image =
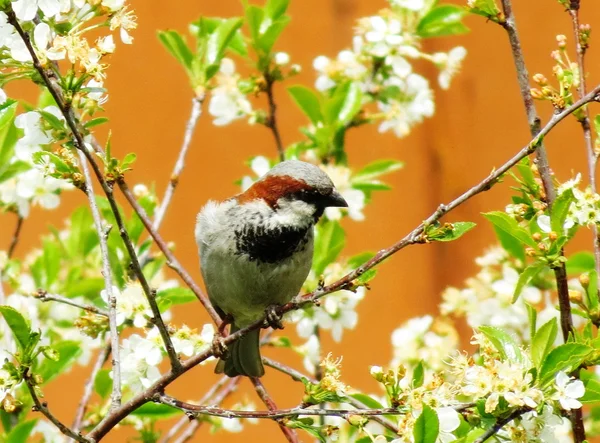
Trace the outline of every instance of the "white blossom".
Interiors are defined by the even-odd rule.
[[[556,392],[553,398],[559,402],[562,409],[569,411],[572,409],[578,409],[582,407],[582,403],[578,399],[582,397],[585,393],[585,388],[583,382],[568,376],[565,372],[561,371],[556,374],[555,382],[556,388]]]
[[[133,334],[128,338],[123,340],[121,351],[121,373],[123,385],[128,387],[135,393],[147,388],[160,377],[160,372],[157,367],[162,360],[162,349],[158,344],[154,337],[144,338],[137,334]]]
[[[459,72],[463,60],[467,53],[466,49],[460,46],[452,49],[446,54],[444,53],[437,53],[432,56],[440,70],[438,78],[438,82],[441,88],[446,90],[449,89],[452,78]]]
[[[59,13],[61,8],[60,0],[17,0],[12,2],[12,7],[18,19],[25,21],[30,21],[34,19],[39,9],[44,15],[44,16],[49,18]]]
[[[437,408],[436,411],[439,421],[439,432],[438,437],[436,441],[439,443],[449,443],[457,440],[453,433],[460,425],[460,420],[458,412],[454,408],[448,407],[444,407],[440,408]]]
[[[216,118],[212,121],[216,126],[221,126],[229,124],[235,120],[248,116],[252,113],[252,106],[246,97],[240,90],[237,84],[239,76],[235,71],[235,64],[231,59],[223,58],[219,72],[216,77],[217,86],[212,91],[209,106],[209,113]]]
[[[320,164],[320,168],[326,172],[342,196],[348,204],[347,211],[349,217],[356,221],[363,221],[365,217],[362,212],[365,205],[365,194],[360,190],[352,188],[351,181],[351,170],[345,166],[328,164],[328,165]],[[325,216],[330,220],[339,220],[342,215],[342,209],[335,207],[325,208]]]

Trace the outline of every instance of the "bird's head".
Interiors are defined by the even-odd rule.
[[[280,216],[287,218],[315,222],[320,218],[327,207],[348,207],[347,203],[335,187],[328,175],[315,165],[297,160],[290,160],[279,163],[274,167],[237,198],[241,204],[257,200],[262,200]]]

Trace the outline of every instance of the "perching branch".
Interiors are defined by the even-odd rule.
[[[33,296],[43,302],[47,302],[52,301],[68,305],[90,312],[106,317],[109,317],[109,313],[106,311],[93,305],[81,304],[69,298],[65,297],[55,294],[49,294],[43,290],[38,290],[38,292]]]
[[[111,227],[103,228],[100,212],[96,203],[93,187],[93,181],[91,176],[86,158],[82,151],[78,151],[79,158],[85,179],[85,191],[88,197],[90,207],[95,226],[99,239],[102,261],[102,270],[109,309],[108,313],[109,321],[109,330],[112,353],[112,384],[111,403],[110,410],[116,409],[121,403],[122,394],[121,389],[120,348],[119,333],[116,318],[117,314],[116,309],[117,300],[116,295],[113,290],[113,281],[108,249],[107,242],[108,237]]]
[[[278,410],[278,409],[274,401],[268,393],[264,385],[259,378],[255,377],[251,377],[250,379],[258,395],[261,399],[269,411],[273,412]],[[280,419],[274,419],[278,422],[279,427],[286,438],[290,443],[298,443],[298,437],[296,432],[286,426],[284,421]]]
[[[536,136],[540,131],[540,122],[530,90],[529,75],[525,63],[512,9],[512,0],[501,0],[506,20],[501,24],[507,31],[517,74],[518,81],[532,136]],[[573,323],[568,288],[566,267],[564,261],[554,268],[559,303],[561,327],[565,343],[573,330]],[[546,196],[548,207],[551,208],[556,198],[556,192],[547,158],[545,147],[541,143],[536,154],[538,168]],[[578,409],[573,411],[570,415],[576,443],[582,443],[585,439],[585,429],[583,423],[582,411]],[[564,256],[563,249],[559,255]],[[578,378],[578,371],[574,375]]]
[[[22,227],[24,220],[24,218],[19,215],[17,215],[17,221],[11,242],[7,251],[7,257],[10,259],[13,255],[19,240]]]
[[[283,144],[277,123],[276,115],[277,107],[274,96],[273,86],[276,81],[268,70],[264,74],[264,78],[266,83],[265,87],[265,91],[267,95],[269,107],[269,114],[265,123],[265,126],[271,130],[276,144],[280,162],[281,161],[285,161],[285,157]]]
[[[65,435],[78,442],[87,443],[94,443],[94,440],[79,434],[70,429],[51,413],[48,408],[46,402],[41,402],[35,390],[35,386],[33,381],[26,374],[24,380],[34,403],[34,407],[33,410],[40,412],[51,422]]]
[[[70,103],[65,102],[61,88],[42,66],[33,47],[29,34],[23,30],[11,6],[9,4],[6,11],[7,17],[7,22],[13,26],[23,41],[32,59],[33,65],[55,101],[71,132],[74,147],[83,153],[90,164],[105,194],[115,218],[120,235],[129,255],[132,268],[143,289],[153,314],[153,320],[159,331],[166,348],[172,367],[177,370],[181,367],[180,363],[161,315],[155,297],[155,291],[151,289],[142,271],[137,255],[114,197],[112,186],[106,180],[94,156],[87,148],[80,128]]]
[[[278,310],[281,314],[315,301],[327,294],[343,289],[351,285],[354,280],[390,256],[410,245],[427,241],[423,236],[425,228],[438,220],[444,215],[478,194],[491,188],[499,178],[522,159],[536,150],[539,143],[558,123],[577,109],[587,103],[600,99],[600,84],[583,98],[561,112],[554,115],[536,136],[514,156],[480,182],[446,205],[442,205],[422,223],[402,239],[388,248],[381,250],[370,260],[364,263],[356,269],[337,281],[313,292],[299,297],[292,302],[285,305]],[[155,398],[156,394],[163,392],[166,387],[181,375],[213,355],[212,349],[208,349],[204,352],[195,355],[182,363],[181,371],[170,371],[161,377],[146,390],[136,395],[121,407],[109,414],[105,418],[88,436],[98,441],[131,412]],[[265,324],[265,318],[251,325],[222,338],[222,344],[229,345],[252,330],[262,328]]]
[[[110,338],[107,344],[100,350],[95,363],[89,376],[84,386],[84,391],[78,406],[74,421],[72,425],[73,431],[77,433],[80,431],[85,413],[94,389],[94,383],[97,375],[108,358],[111,352]]]
[[[201,109],[205,96],[192,98],[192,107],[189,119],[186,125],[183,142],[166,190],[162,200],[156,211],[152,228],[157,231],[159,230],[167,210],[170,204],[181,174],[185,165],[185,159],[190,146],[196,125],[202,113]]]
[[[505,426],[514,420],[530,410],[531,409],[517,409],[508,416],[502,419],[498,419],[494,425],[486,430],[481,436],[474,441],[474,443],[483,443],[496,434]]]

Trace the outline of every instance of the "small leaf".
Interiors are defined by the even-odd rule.
[[[97,393],[104,399],[108,397],[112,390],[112,384],[113,382],[110,376],[110,369],[103,369],[98,372],[94,381],[94,389],[96,393]]]
[[[150,418],[154,420],[162,419],[166,419],[172,417],[177,416],[181,414],[180,410],[170,406],[163,404],[150,403],[146,403],[132,412],[131,415],[139,417]]]
[[[25,421],[18,424],[6,435],[6,440],[3,440],[9,443],[26,443],[31,441],[30,436],[38,420],[39,419],[32,419],[34,420]]]
[[[491,222],[498,228],[523,243],[536,249],[537,245],[527,230],[517,224],[518,223],[506,213],[498,211],[485,213],[482,215]]]
[[[134,163],[138,156],[134,153],[128,153],[124,158],[121,163],[121,169],[124,171],[130,168],[130,166]]]
[[[459,238],[467,232],[474,228],[476,224],[472,222],[454,222],[452,223],[446,223],[439,227],[432,225],[426,229],[426,233],[427,239],[433,241],[446,242],[453,241]]]
[[[190,289],[181,287],[175,287],[158,291],[156,298],[160,309],[162,311],[173,305],[177,305],[184,304],[197,301],[197,299],[193,292]]]
[[[290,0],[268,0],[265,6],[265,14],[273,20],[276,20],[284,14],[287,10]]]
[[[546,263],[536,263],[526,267],[520,275],[513,295],[512,302],[513,304],[517,301],[520,294],[526,285],[538,274],[546,267]]]
[[[434,7],[431,11],[422,18],[417,27],[417,34],[423,38],[456,35],[465,33],[470,30],[462,23],[462,19],[466,13],[465,9],[459,6],[446,4]]]
[[[325,103],[324,112],[324,117],[327,124],[339,127],[347,125],[351,121],[361,108],[362,92],[357,82],[347,82],[337,87],[332,97]]]
[[[480,326],[478,329],[488,338],[500,353],[504,359],[507,359],[514,362],[523,363],[523,357],[519,346],[516,340],[508,333],[500,328],[489,326]]]
[[[425,375],[425,371],[423,363],[422,359],[414,369],[412,379],[412,387],[414,388],[418,388],[422,386],[424,381]]]
[[[288,91],[294,101],[306,116],[308,116],[312,123],[315,124],[322,121],[323,117],[321,113],[321,105],[318,97],[310,88],[300,85],[289,86]]]
[[[263,10],[259,7],[255,5],[249,5],[245,7],[246,21],[249,28],[252,41],[257,43],[259,39],[259,33],[261,25],[263,20],[264,14]]]
[[[600,402],[600,381],[597,376],[593,373],[586,371],[582,371],[580,375],[585,387],[585,394],[580,398],[578,400],[585,404],[596,403]]]
[[[325,221],[317,225],[315,244],[315,248],[313,264],[313,271],[317,276],[322,274],[326,267],[336,259],[343,248],[345,244],[345,233],[338,221]]]
[[[564,232],[564,226],[567,215],[570,207],[575,198],[571,189],[568,189],[565,191],[556,198],[552,206],[551,217],[551,229],[555,232],[560,235]]]
[[[531,343],[531,358],[536,367],[540,368],[540,364],[544,361],[544,359],[553,346],[558,332],[557,318],[553,318],[538,329]]]
[[[392,159],[381,159],[368,164],[362,169],[352,176],[352,184],[359,182],[368,182],[379,177],[379,176],[393,172],[400,169],[404,166],[404,163],[400,161]]]
[[[58,353],[58,358],[56,361],[49,359],[45,359],[36,372],[41,375],[45,384],[57,376],[65,372],[71,365],[75,363],[76,359],[80,356],[82,351],[80,342],[74,341],[62,341],[52,345],[52,348]]]
[[[223,21],[210,36],[208,40],[206,54],[206,61],[207,65],[219,64],[229,43],[237,31],[241,26],[243,22],[242,18],[230,18]]]
[[[501,245],[505,251],[515,258],[521,261],[521,262],[525,262],[525,250],[522,243],[517,239],[495,225],[493,227],[497,237]]]
[[[169,52],[186,70],[190,71],[193,58],[193,54],[187,45],[183,37],[177,32],[173,30],[158,31],[158,37],[161,42]]]
[[[0,183],[10,179],[17,175],[30,169],[31,169],[31,165],[24,161],[17,160],[12,163],[4,165],[0,165]]]
[[[360,402],[365,406],[368,408],[375,409],[380,409],[385,407],[380,403],[380,402],[365,394],[361,393],[354,393],[356,394],[352,394],[349,396]]]
[[[414,443],[435,443],[439,434],[439,419],[434,409],[423,403],[423,410],[421,414],[415,422],[413,431]]]
[[[46,164],[48,162],[54,165],[56,171],[62,173],[70,174],[75,170],[71,166],[67,165],[61,157],[51,152],[47,151],[40,151],[33,153],[32,158],[35,164],[42,165]]]
[[[105,117],[98,117],[85,122],[84,127],[87,129],[103,124],[109,121],[109,119]]]
[[[555,348],[547,355],[542,364],[539,373],[539,377],[542,385],[551,382],[559,371],[569,373],[581,365],[594,351],[593,347],[578,343],[566,343]]]
[[[290,22],[290,18],[287,16],[282,16],[271,24],[259,39],[258,44],[259,48],[266,54],[270,53],[277,39]]]
[[[21,351],[26,348],[30,340],[31,328],[29,323],[22,314],[15,309],[11,307],[3,305],[4,306],[0,306],[0,311],[11,330]]]
[[[569,257],[566,263],[567,271],[570,274],[579,274],[591,271],[595,269],[595,261],[592,252],[582,251],[574,254]]]

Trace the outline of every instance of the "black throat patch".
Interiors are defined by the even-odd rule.
[[[274,263],[287,259],[296,252],[304,248],[308,240],[310,226],[306,228],[298,228],[284,227],[273,229],[265,229],[264,225],[260,224],[252,226],[247,225],[242,229],[235,231],[236,245],[238,252],[248,254],[250,261],[257,260],[266,263]]]

